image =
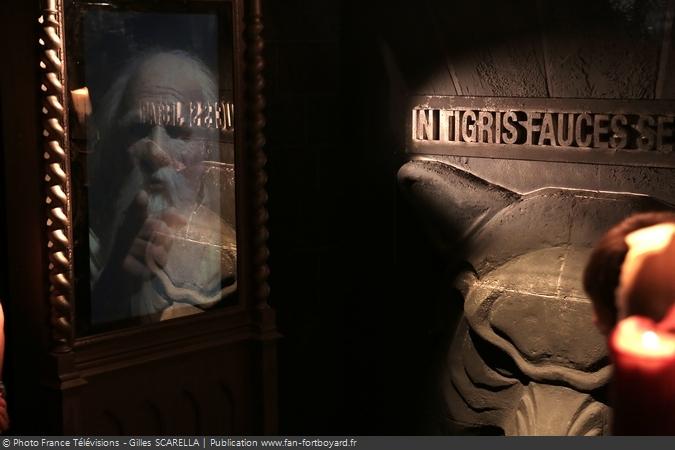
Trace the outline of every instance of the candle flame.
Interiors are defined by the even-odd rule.
[[[642,334],[642,344],[645,349],[652,350],[657,350],[661,344],[658,334],[653,331],[647,331]]]
[[[675,334],[668,331],[655,329],[656,323],[645,317],[635,316],[631,316],[620,321],[612,334],[611,341],[614,349],[623,353],[629,353],[636,356],[640,356],[650,358],[661,358],[665,357],[672,358],[675,354]]]
[[[629,234],[626,238],[626,242],[630,250],[634,256],[640,255],[646,253],[658,252],[664,250],[671,241],[675,232],[675,226],[671,223],[663,223],[648,227],[642,228]]]
[[[633,314],[647,316],[656,321],[660,321],[665,315],[674,302],[675,296],[675,279],[672,275],[675,270],[675,223],[662,223],[656,225],[640,229],[627,235],[625,239],[628,250],[621,268],[619,284],[616,294],[616,303],[619,319],[625,318]]]

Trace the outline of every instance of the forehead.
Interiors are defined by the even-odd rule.
[[[127,90],[127,97],[128,103],[137,103],[142,101],[183,102],[204,100],[205,94],[211,87],[213,80],[196,61],[186,56],[165,53],[161,53],[149,57],[141,63],[132,75]]]

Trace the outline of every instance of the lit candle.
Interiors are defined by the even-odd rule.
[[[628,249],[622,266],[616,297],[619,322],[609,337],[609,346],[614,365],[614,375],[611,398],[614,411],[613,428],[614,434],[629,435],[675,435],[675,307],[673,303],[675,299],[675,223],[661,223],[640,229],[627,235],[625,239]]]
[[[675,332],[675,307],[672,307],[664,319],[659,324],[647,317],[632,316],[620,321],[610,336],[609,345],[614,365],[614,376],[612,386],[611,397],[614,414],[613,421],[613,433],[619,435],[675,435]]]
[[[73,90],[71,92],[72,104],[74,109],[80,125],[85,126],[86,124],[86,120],[91,113],[91,104],[88,90],[87,86],[79,89]]]
[[[632,315],[640,315],[649,317],[656,321],[660,321],[665,315],[675,300],[675,223],[661,223],[652,226],[639,229],[627,235],[625,239],[628,249],[621,270],[619,285],[616,298],[619,320]]]

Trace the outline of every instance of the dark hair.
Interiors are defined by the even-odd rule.
[[[583,282],[584,288],[592,301],[598,318],[599,324],[604,331],[608,331],[615,325],[617,317],[617,309],[615,299],[615,293],[618,286],[623,262],[628,251],[628,247],[625,241],[626,236],[639,229],[649,227],[661,223],[675,223],[675,212],[664,212],[641,213],[633,215],[614,226],[599,240],[592,252],[583,274]]]

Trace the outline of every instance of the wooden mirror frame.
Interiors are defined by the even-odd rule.
[[[55,351],[61,353],[98,339],[86,338],[76,342],[73,326],[75,310],[73,251],[72,197],[73,181],[70,169],[70,160],[68,110],[70,105],[66,95],[67,84],[66,49],[64,43],[64,0],[45,0],[41,20],[42,28],[40,65],[43,71],[41,80],[45,169],[47,242],[49,261],[49,299],[51,307],[52,337]],[[236,198],[240,280],[239,291],[242,299],[236,308],[242,312],[252,305],[265,307],[268,294],[267,284],[266,209],[264,137],[262,131],[264,125],[263,106],[262,50],[260,1],[248,1],[245,17],[242,1],[237,0],[219,0],[233,3],[234,50],[236,123],[240,124],[235,135]],[[226,313],[209,313],[214,318],[194,317],[195,321],[221,321],[223,316],[233,315],[229,309]],[[172,324],[161,324],[162,332]],[[124,333],[134,332],[126,329]]]
[[[211,349],[213,355],[224,354],[227,347],[249,348],[251,353],[245,359],[250,374],[254,374],[252,397],[248,399],[247,418],[235,422],[235,431],[241,433],[273,433],[276,428],[276,333],[274,313],[268,305],[267,200],[263,127],[264,123],[262,14],[260,0],[233,0],[236,117],[235,152],[238,261],[238,301],[236,305],[186,317],[80,337],[75,332],[76,305],[74,282],[72,197],[73,181],[70,163],[66,57],[64,3],[72,0],[41,0],[38,46],[40,73],[20,82],[38,81],[34,94],[17,93],[2,99],[4,108],[17,108],[24,113],[24,121],[5,115],[3,119],[3,131],[17,126],[17,139],[5,139],[8,209],[15,208],[13,214],[7,213],[9,243],[8,258],[14,265],[9,270],[9,296],[10,386],[17,389],[9,396],[16,398],[14,420],[25,423],[14,430],[73,434],[88,433],[77,405],[89,402],[100,392],[87,391],[94,383],[92,377],[149,361],[166,360]],[[44,203],[40,209],[32,200],[33,192],[20,199],[22,181],[44,182]],[[11,55],[7,59],[19,73],[29,74],[30,58]],[[36,157],[16,154],[18,149],[27,152],[36,151],[43,155],[42,171],[36,171]],[[30,34],[31,24],[15,23],[7,33]],[[30,120],[31,115],[42,117],[36,134],[22,133],[35,127]],[[3,80],[3,97],[8,93],[13,73]],[[43,225],[26,221],[35,217],[39,209]],[[44,401],[49,404],[36,416],[32,415]],[[19,44],[17,48],[29,54],[30,45]],[[40,149],[27,145],[41,138]],[[22,18],[29,8],[21,6]]]

